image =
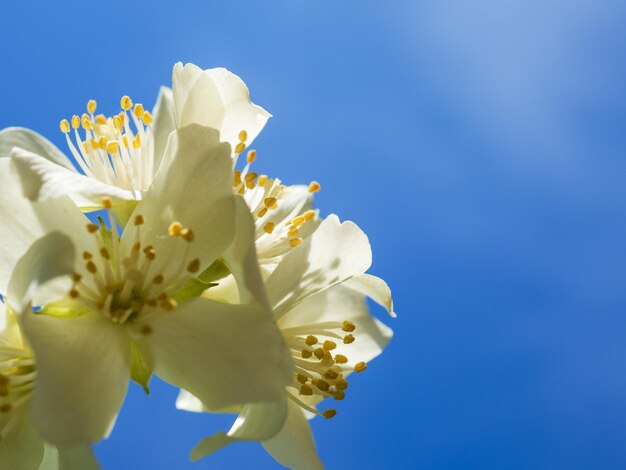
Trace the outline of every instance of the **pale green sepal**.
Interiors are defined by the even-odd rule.
[[[150,395],[149,382],[153,373],[152,369],[137,346],[134,340],[131,340],[131,379],[141,386],[147,395]]]
[[[221,259],[219,259],[214,262],[204,271],[196,277],[189,280],[183,287],[173,294],[173,299],[180,302],[181,301],[199,297],[208,289],[217,285],[214,281],[221,279],[230,274],[230,271]]]

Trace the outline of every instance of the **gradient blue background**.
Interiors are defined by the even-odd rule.
[[[322,211],[356,221],[370,236],[375,258],[372,272],[385,278],[394,290],[398,319],[388,322],[397,331],[391,346],[365,373],[355,378],[337,419],[312,423],[327,468],[626,468],[626,67],[626,8],[621,1],[455,1],[297,0],[246,2],[206,1],[153,2],[6,2],[0,20],[0,126],[23,125],[40,131],[64,148],[57,121],[82,110],[87,99],[96,98],[102,111],[114,112],[123,93],[152,106],[159,86],[170,83],[170,69],[175,61],[191,61],[203,67],[226,66],[245,79],[255,100],[275,115],[255,144],[259,152],[258,169],[296,184],[317,178],[324,188],[316,200]],[[229,424],[230,418],[193,415],[174,411],[175,390],[155,381],[149,400],[133,385],[112,437],[95,448],[105,469],[277,468],[256,443],[236,445],[199,464],[187,464],[187,452],[197,439]]]

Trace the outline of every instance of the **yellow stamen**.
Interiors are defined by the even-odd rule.
[[[367,369],[367,364],[364,362],[360,362],[355,365],[354,370],[357,374],[358,373],[362,372]]]
[[[65,133],[69,133],[70,129],[70,125],[67,119],[64,119],[60,121],[60,125],[59,125],[61,132]]]
[[[319,183],[315,181],[314,181],[312,182],[311,182],[308,189],[310,193],[314,193],[320,191],[321,187]]]
[[[92,114],[95,113],[97,106],[97,102],[94,100],[92,99],[88,101],[87,105],[87,109],[88,113]]]
[[[120,103],[121,108],[125,110],[129,110],[133,105],[131,98],[128,96],[126,95],[121,98]]]

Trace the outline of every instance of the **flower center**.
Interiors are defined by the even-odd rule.
[[[317,213],[313,210],[302,210],[307,200],[302,200],[300,204],[296,204],[290,212],[277,215],[275,211],[290,196],[291,188],[283,185],[279,179],[272,179],[267,176],[250,171],[250,166],[256,159],[256,150],[249,150],[247,156],[247,162],[243,170],[234,170],[233,181],[233,188],[235,193],[243,196],[249,207],[255,221],[256,229],[256,243],[259,261],[262,264],[276,257],[284,254],[302,242],[301,231],[303,226],[308,222],[314,220]],[[320,190],[320,184],[314,181],[309,184],[309,192],[314,193]],[[241,140],[239,150],[243,151],[245,140]],[[241,132],[239,138],[245,137],[245,131]]]
[[[152,115],[139,103],[134,105],[129,96],[123,96],[120,103],[122,109],[120,113],[111,117],[106,117],[101,114],[95,115],[97,104],[95,100],[90,100],[87,104],[87,112],[80,117],[75,114],[70,121],[65,119],[60,122],[60,129],[66,136],[67,144],[79,167],[88,176],[110,185],[129,190],[147,190],[152,180],[154,161],[151,134]],[[70,130],[73,129],[75,142],[70,138]],[[82,138],[80,131],[81,127],[84,132]]]
[[[332,354],[337,348],[337,341],[340,341],[347,346],[355,341],[353,333],[357,326],[348,320],[343,322],[327,322],[282,329],[283,334],[291,350],[295,366],[294,381],[287,388],[289,397],[307,411],[329,419],[336,415],[336,410],[328,409],[321,413],[303,401],[304,397],[332,398],[338,401],[345,399],[345,390],[349,387],[345,376],[351,369],[358,373],[364,371],[368,366],[363,362],[359,362],[353,367],[348,366],[349,361],[348,357],[342,354]]]
[[[185,228],[178,222],[172,222],[168,229],[169,243],[162,245],[164,253],[158,253],[154,246],[142,241],[141,228],[146,221],[141,214],[134,217],[135,238],[132,247],[125,250],[121,245],[115,222],[110,210],[112,206],[110,198],[103,198],[103,205],[109,214],[110,230],[92,223],[87,224],[86,230],[95,237],[98,253],[83,252],[84,270],[85,276],[78,273],[73,274],[73,285],[69,292],[69,297],[80,300],[86,307],[100,311],[114,323],[124,324],[131,322],[141,315],[146,307],[156,307],[166,311],[174,310],[177,306],[177,301],[172,297],[200,267],[200,259],[189,260],[189,249],[194,240],[194,232],[189,228]],[[165,269],[173,263],[178,263],[177,269],[166,276]],[[143,331],[146,335],[151,331]]]
[[[4,439],[8,434],[19,422],[21,415],[17,411],[20,407],[28,401],[32,395],[36,375],[35,362],[31,352],[25,349],[4,346],[0,346],[0,440]]]

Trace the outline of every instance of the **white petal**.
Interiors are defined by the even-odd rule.
[[[16,311],[21,314],[26,309],[30,309],[34,297],[39,289],[50,281],[58,277],[70,275],[73,271],[75,252],[74,245],[67,236],[59,232],[50,232],[39,240],[35,241],[22,258],[18,261],[8,286],[8,300]]]
[[[196,397],[194,395],[183,389],[182,388],[179,392],[176,402],[176,408],[182,410],[199,413],[207,411],[201,401]]]
[[[188,260],[199,258],[202,270],[208,266],[228,248],[234,235],[235,197],[232,191],[232,168],[228,144],[219,143],[219,136],[215,130],[193,125],[179,130],[171,135],[163,162],[150,188],[135,210],[134,215],[142,214],[147,222],[140,228],[143,240],[148,240],[154,245],[158,257],[162,257],[176,249],[180,250],[179,258],[187,247],[182,239],[174,240],[167,236],[170,224],[175,221],[180,222],[184,227],[192,229],[195,235],[195,241],[189,244]],[[136,227],[128,223],[122,237],[122,243],[129,249],[135,242]],[[167,279],[167,274],[177,270],[179,264],[171,262],[162,273]]]
[[[30,423],[30,417],[27,411],[16,417],[19,421],[14,429],[0,443],[0,468],[6,469],[38,470],[41,463],[44,458],[44,442],[37,431]]]
[[[270,312],[255,306],[225,304],[201,298],[197,298],[180,304],[171,314],[157,311],[146,320],[153,333],[136,341],[148,362],[153,364],[155,373],[165,380],[190,392],[197,397],[210,409],[217,410],[236,404],[266,402],[274,401],[284,393],[283,389],[292,379],[292,368],[291,359],[282,337],[271,317]]]
[[[59,463],[58,470],[98,470],[100,467],[91,448],[88,446],[79,446],[70,448],[64,447],[58,448],[58,459]]]
[[[9,157],[13,148],[17,147],[41,156],[48,160],[69,170],[75,171],[71,161],[57,147],[44,137],[28,129],[16,127],[12,127],[0,131],[0,157]]]
[[[172,89],[165,87],[161,87],[159,93],[155,107],[153,111],[154,121],[152,128],[154,143],[154,155],[153,153],[154,163],[153,168],[155,173],[157,171],[164,155],[169,136],[175,129]]]
[[[130,374],[130,344],[124,328],[114,324],[98,312],[71,318],[62,318],[30,313],[23,315],[24,329],[37,358],[38,372],[32,403],[33,422],[47,441],[60,446],[69,446],[96,442],[109,434],[126,393]]]
[[[233,442],[245,440],[262,441],[276,436],[281,429],[287,417],[287,400],[283,393],[282,399],[274,403],[260,404],[251,404],[245,405],[228,433],[220,432],[210,437],[204,439],[191,451],[191,459],[194,461],[207,456],[225,446]]]
[[[68,235],[80,246],[91,243],[84,226],[89,222],[76,206],[67,198],[47,202],[33,203],[24,197],[20,180],[12,163],[12,158],[0,159],[0,218],[3,222],[0,226],[0,276],[0,293],[5,295],[9,279],[17,261],[26,251],[34,241],[51,231],[58,230]]]
[[[224,255],[224,260],[232,272],[237,284],[239,296],[239,303],[258,302],[269,310],[269,302],[259,268],[255,245],[255,225],[247,205],[243,199],[238,197],[236,201],[236,226],[235,237],[231,245]]]
[[[182,127],[188,124],[196,123],[219,130],[223,141],[228,142],[234,147],[239,141],[238,135],[244,129],[248,135],[247,144],[250,145],[265,125],[271,115],[261,107],[251,103],[249,91],[243,81],[237,76],[223,68],[218,68],[203,70],[192,64],[183,65],[179,62],[174,66],[172,82],[175,112],[177,121],[177,127]]]
[[[284,257],[276,269],[266,281],[266,287],[273,307],[278,318],[301,301],[314,294],[353,277],[363,274],[371,265],[371,249],[366,235],[352,222],[340,223],[336,216],[331,215],[321,223],[319,228],[308,238]]]
[[[140,194],[103,183],[95,179],[80,174],[74,170],[68,170],[36,154],[18,148],[13,150],[12,157],[15,166],[21,178],[25,196],[34,201],[44,201],[69,196],[79,208],[85,211],[90,211],[102,209],[102,197],[110,197],[115,205],[125,204],[141,197]]]
[[[397,316],[393,309],[393,302],[390,289],[386,282],[380,278],[369,274],[363,274],[363,275],[353,278],[343,283],[343,286],[367,296],[380,305],[384,307],[391,316],[395,318]]]
[[[262,443],[266,450],[271,454],[274,459],[282,465],[295,470],[323,470],[324,467],[317,454],[313,437],[309,424],[300,407],[290,401],[289,405],[288,417],[280,433],[273,438]]]
[[[281,329],[324,322],[337,322],[350,321],[356,325],[356,329],[353,334],[356,340],[348,346],[338,341],[336,353],[345,355],[348,359],[347,365],[352,367],[359,362],[368,362],[380,354],[387,345],[393,334],[392,330],[370,314],[366,301],[361,294],[345,287],[341,284],[312,296],[292,309],[280,319],[279,325]]]

